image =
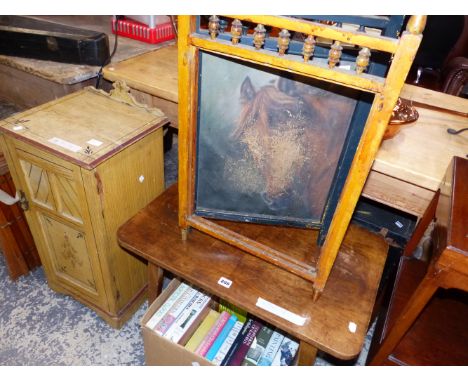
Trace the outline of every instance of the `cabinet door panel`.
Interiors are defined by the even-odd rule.
[[[30,201],[49,209],[55,209],[55,205],[52,194],[47,171],[37,165],[25,160],[21,159],[20,162],[25,181],[30,195]]]
[[[93,273],[86,241],[86,236],[84,232],[70,225],[56,219],[53,216],[43,213],[38,212],[38,218],[43,230],[45,241],[54,271],[55,275],[63,281],[81,289],[83,289],[94,295],[99,295],[96,286],[95,277]]]
[[[56,212],[62,216],[78,223],[82,223],[83,221],[77,189],[80,185],[75,182],[74,180],[60,175],[54,174],[51,179],[53,185],[55,198],[57,202]]]
[[[54,157],[49,154],[28,146],[24,142],[10,141],[7,146],[16,166],[17,181],[24,192],[29,203],[29,209],[25,214],[32,232],[47,274],[48,279],[61,290],[63,288],[71,294],[83,298],[104,309],[109,308],[102,278],[102,272],[88,209],[79,166],[75,165]]]

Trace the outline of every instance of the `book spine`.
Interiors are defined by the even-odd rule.
[[[189,287],[186,283],[181,283],[176,289],[168,298],[159,308],[150,319],[146,324],[147,327],[153,330],[154,328],[169,310],[177,300]]]
[[[195,353],[200,355],[204,357],[226,324],[231,316],[228,312],[222,312],[217,320],[213,326],[202,341],[196,350]]]
[[[220,313],[210,308],[208,313],[199,326],[194,332],[187,342],[184,347],[188,350],[194,352],[198,346],[214,324],[219,317]]]
[[[211,301],[210,297],[201,292],[197,292],[195,296],[191,299],[184,309],[174,322],[166,332],[163,336],[173,342],[178,343],[181,338],[190,327],[197,317],[206,306]]]
[[[249,331],[252,325],[254,320],[250,318],[245,322],[245,323],[240,332],[221,363],[221,366],[224,366],[228,364],[242,342]]]
[[[209,305],[208,303],[200,312],[195,319],[189,326],[188,328],[183,335],[179,340],[177,343],[182,346],[185,346],[190,339],[201,324],[205,318],[206,318],[210,311],[211,310]]]
[[[240,366],[242,363],[251,345],[260,329],[262,328],[263,324],[253,319],[252,325],[234,353],[228,363],[228,365],[233,366]]]
[[[218,312],[227,311],[230,315],[235,315],[240,322],[245,323],[247,316],[247,312],[232,304],[223,299],[221,299],[220,298]]]
[[[281,333],[274,331],[267,345],[265,350],[257,364],[259,366],[270,366],[272,363],[280,347],[284,337]]]
[[[223,328],[219,335],[215,340],[210,348],[206,354],[205,358],[210,361],[212,361],[218,352],[221,346],[224,342],[228,336],[235,324],[238,320],[236,316],[232,315],[229,319],[225,326]]]
[[[184,292],[179,298],[170,309],[166,314],[155,327],[154,330],[156,333],[162,336],[170,327],[184,309],[187,304],[198,292],[195,289],[191,288]]]
[[[290,366],[293,362],[296,354],[299,347],[299,343],[285,336],[280,347],[276,354],[271,366]]]
[[[222,361],[223,361],[240,332],[244,324],[242,322],[238,321],[234,324],[234,327],[232,328],[224,342],[222,344],[219,350],[216,354],[212,361],[215,365],[221,365]]]
[[[272,329],[266,326],[263,326],[257,335],[255,339],[249,349],[241,366],[256,366],[264,352],[273,333]]]
[[[246,355],[256,335],[263,325],[257,321],[249,317],[238,337],[234,343],[223,361],[222,365],[236,366],[240,366]]]

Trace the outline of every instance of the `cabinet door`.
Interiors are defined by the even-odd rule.
[[[25,213],[43,261],[48,279],[52,287],[59,290],[64,289],[71,294],[80,297],[97,305],[103,309],[107,309],[107,303],[102,280],[102,274],[88,210],[79,167],[37,149],[24,143],[6,138],[8,149],[15,168],[15,181],[23,191],[29,203],[29,208]]]

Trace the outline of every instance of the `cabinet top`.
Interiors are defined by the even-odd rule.
[[[122,100],[113,98],[106,93],[90,87],[77,92],[39,106],[21,113],[16,114],[0,122],[0,131],[81,166],[88,169],[92,169],[128,146],[161,127],[168,121],[162,112],[149,110],[138,104],[132,105]]]

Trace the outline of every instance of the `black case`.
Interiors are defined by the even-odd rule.
[[[102,66],[109,57],[109,44],[107,35],[103,33],[40,20],[23,16],[0,16],[0,54],[45,60],[76,64]]]

